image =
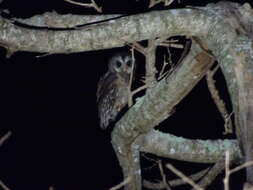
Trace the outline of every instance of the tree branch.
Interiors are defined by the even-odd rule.
[[[173,159],[190,162],[197,163],[215,163],[223,156],[225,151],[229,150],[232,162],[237,162],[242,159],[242,155],[239,148],[238,142],[235,140],[192,140],[174,136],[175,135],[167,134],[163,133],[156,130],[151,130],[148,134],[140,136],[138,140],[139,144],[141,148],[140,150],[144,152],[151,153],[158,156]]]
[[[226,108],[226,106],[223,100],[220,98],[218,90],[217,90],[215,85],[215,81],[213,77],[219,67],[219,64],[214,70],[210,70],[208,71],[206,76],[207,84],[208,88],[215,103],[220,113],[223,118],[224,122],[224,127],[225,129],[224,134],[228,134],[233,132],[233,126],[231,118],[231,114],[229,114]]]
[[[144,180],[143,183],[144,187],[151,189],[164,189],[165,187],[164,183],[162,182],[155,183],[147,181],[148,180]],[[196,181],[198,180],[206,174],[208,170],[208,169],[209,168],[205,169],[190,176],[187,177],[191,179],[191,180]],[[173,180],[168,181],[168,184],[173,187],[188,184],[181,179],[175,179]]]
[[[11,132],[10,130],[9,132],[7,132],[4,136],[0,138],[0,146],[2,146],[5,141],[8,140],[12,133]]]
[[[196,9],[180,9],[178,10],[154,11],[152,12],[124,17],[104,23],[89,26],[74,30],[69,30],[65,31],[59,30],[41,30],[19,26],[18,26],[3,18],[0,18],[0,41],[3,46],[8,47],[14,51],[24,51],[56,53],[69,53],[111,48],[124,46],[126,42],[131,43],[148,39],[154,39],[160,36],[187,35],[200,36],[209,36],[205,39],[211,41],[217,38],[220,33],[225,33],[228,35],[222,36],[221,45],[225,40],[228,46],[234,39],[236,35],[230,27],[223,27],[227,24],[221,19],[215,15],[208,15],[203,12]],[[61,18],[69,21],[68,17],[73,17],[73,15],[65,15]],[[211,33],[207,32],[211,29],[215,29]],[[210,48],[216,48],[218,46],[210,46]],[[37,20],[41,17],[37,16]]]

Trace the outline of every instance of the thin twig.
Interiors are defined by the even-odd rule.
[[[132,95],[131,90],[133,79],[133,75],[135,64],[134,49],[135,48],[131,48],[132,65],[131,68],[130,81],[128,85],[128,90],[129,94],[128,101],[128,107],[131,107],[133,104],[133,93]]]
[[[170,43],[161,42],[159,45],[160,46],[167,47],[171,47],[179,49],[183,49],[184,46],[182,44]]]
[[[150,0],[149,7],[150,8],[161,2],[165,3],[164,4],[164,6],[168,6],[175,0]]]
[[[161,0],[150,0],[149,7],[147,8],[150,8],[163,1]]]
[[[4,188],[2,189],[5,190],[11,190],[3,183],[0,179],[0,187]]]
[[[145,180],[143,182],[144,187],[151,189],[164,189],[165,187],[163,182],[160,182],[156,183]],[[209,169],[208,167],[207,169],[205,169],[201,171],[196,173],[189,176],[188,177],[194,181],[197,181],[205,175]],[[187,184],[187,182],[186,182],[181,179],[175,179],[173,180],[169,180],[168,183],[171,187],[174,187]]]
[[[138,88],[133,91],[132,92],[132,96],[141,91],[147,88],[147,85],[144,85]]]
[[[253,165],[253,161],[248,161],[250,162],[247,162],[235,168],[230,170],[230,174],[232,174],[240,170],[250,166]]]
[[[223,156],[218,160],[217,161],[206,174],[198,183],[198,185],[202,187],[204,189],[206,189],[214,180],[224,169],[225,165],[224,167],[224,156]],[[193,190],[193,188],[191,189]]]
[[[229,190],[229,177],[230,173],[229,168],[229,159],[230,161],[229,155],[229,151],[226,151],[225,156],[225,176],[223,181],[224,183],[224,188],[225,190]]]
[[[12,133],[11,132],[10,130],[9,132],[7,132],[4,136],[0,138],[0,146],[10,137]]]
[[[164,56],[164,61],[162,69],[160,73],[159,74],[158,81],[159,81],[165,77],[163,76],[165,76],[173,71],[173,67],[172,56],[169,48],[167,48],[168,53],[169,57],[168,55],[168,61],[165,60],[165,58]],[[170,67],[168,71],[164,72],[165,68],[169,63]]]
[[[109,189],[110,190],[115,190],[119,189],[130,182],[132,179],[130,175],[129,177],[128,177],[123,181],[119,184]]]
[[[182,62],[187,55],[191,46],[191,41],[188,39],[185,44],[183,51],[180,58],[177,63],[178,64]]]
[[[161,38],[156,39],[156,45],[165,47],[169,47],[167,48],[171,47],[181,49],[185,48],[184,47],[184,45],[182,44],[177,43],[180,41],[176,39],[176,40],[171,39],[169,40],[168,41],[167,37],[163,37]]]
[[[153,164],[150,166],[142,169],[147,170],[152,169],[152,168],[157,166],[158,164],[158,160],[151,158],[145,155],[147,154],[143,152],[141,155],[143,157],[147,160],[154,163],[155,164]]]
[[[165,6],[169,6],[174,0],[165,0],[164,5]]]
[[[129,47],[133,48],[142,54],[145,55],[146,51],[146,48],[144,47],[140,44],[136,42],[132,43],[130,43],[126,42],[126,45],[131,46]]]
[[[189,184],[197,190],[205,190],[202,188],[198,185],[191,179],[185,175],[180,171],[170,164],[168,164],[165,166],[171,170],[171,171],[177,175],[183,180]]]
[[[35,56],[35,58],[40,58],[48,56],[53,55],[53,53],[43,53],[45,54]]]
[[[240,170],[253,165],[253,161],[250,161],[243,164],[235,168],[230,170],[229,166],[230,164],[230,156],[229,151],[226,151],[225,164],[225,177],[223,181],[224,181],[224,188],[225,190],[229,190],[229,181],[230,175]]]
[[[91,8],[93,8],[100,13],[102,13],[102,7],[100,7],[96,4],[94,0],[91,0],[91,3],[83,3],[77,2],[70,0],[63,0],[69,3],[77,5],[86,7]]]
[[[158,163],[159,168],[163,183],[166,189],[167,190],[171,190],[171,189],[168,184],[166,180],[166,176],[164,172],[161,160],[159,160]]]
[[[211,96],[218,109],[224,120],[224,124],[225,132],[224,132],[225,134],[232,133],[233,131],[231,116],[233,112],[230,114],[229,115],[224,102],[220,97],[218,91],[215,86],[215,81],[213,77],[217,70],[218,70],[219,66],[218,64],[213,70],[209,70],[207,73],[206,78],[208,88],[211,94]]]
[[[168,64],[169,64],[165,59],[165,55],[164,58],[164,59],[162,68],[159,74],[158,79],[159,80],[163,77],[161,76],[165,76],[163,75],[166,67]],[[171,61],[171,57],[170,52],[169,55],[169,63]],[[169,50],[167,51],[169,52]]]

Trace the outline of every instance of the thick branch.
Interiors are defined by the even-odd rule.
[[[159,156],[183,161],[199,163],[214,163],[220,159],[224,154],[226,150],[230,152],[231,158],[234,162],[240,161],[242,157],[238,144],[237,140],[192,140],[174,136],[175,135],[167,134],[154,130],[152,130],[147,134],[139,137],[138,142],[140,143],[141,151],[151,153]]]
[[[0,20],[0,42],[14,51],[22,50],[23,51],[45,52],[54,53],[65,53],[104,49],[123,46],[126,42],[130,43],[147,39],[154,39],[161,36],[184,35],[197,35],[204,36],[208,35],[208,40],[216,39],[222,33],[226,33],[228,36],[221,36],[220,43],[230,44],[234,38],[234,33],[230,27],[224,27],[224,22],[217,17],[208,15],[203,12],[196,9],[182,9],[178,10],[155,11],[153,12],[125,17],[93,26],[89,26],[76,30],[64,31],[38,30],[25,28],[17,26],[2,18]]]
[[[236,133],[246,162],[253,160],[253,87],[253,67],[252,65],[253,61],[252,26],[252,19],[253,13],[251,8],[246,4],[243,6],[238,8],[235,4],[231,4],[221,3],[220,6],[215,8],[216,13],[223,16],[224,19],[232,28],[236,32],[237,36],[232,43],[228,47],[225,41],[221,44],[212,50],[220,64],[226,80],[231,98],[235,115]],[[251,166],[247,168],[247,180],[253,185],[253,167]],[[208,41],[202,38],[203,41],[206,41],[209,47],[219,43]]]

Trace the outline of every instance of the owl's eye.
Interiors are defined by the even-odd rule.
[[[119,68],[121,67],[121,62],[120,61],[116,61],[116,67]]]
[[[129,68],[130,67],[132,66],[132,61],[127,61],[126,64]]]

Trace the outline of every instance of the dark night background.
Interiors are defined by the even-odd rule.
[[[90,52],[78,53],[67,55],[53,55],[37,58],[37,53],[20,52],[16,53],[9,59],[5,59],[5,51],[2,47],[0,51],[0,86],[1,94],[0,107],[1,111],[0,130],[0,136],[4,135],[8,131],[12,131],[12,136],[0,149],[0,179],[12,190],[45,190],[52,186],[57,190],[77,190],[90,189],[103,190],[119,183],[122,179],[121,170],[110,142],[110,133],[101,130],[98,125],[96,102],[96,86],[100,76],[107,70],[106,60],[114,53],[120,51],[125,48],[119,48]],[[223,138],[223,121],[211,99],[205,80],[202,80],[183,102],[178,105],[175,114],[167,122],[163,122],[160,129],[182,137],[209,139]],[[95,11],[63,2],[63,0],[23,1],[5,0],[1,5],[3,9],[9,9],[11,14],[17,17],[29,17],[33,15],[55,10],[59,13],[88,14],[94,14]],[[147,11],[147,0],[107,1],[103,6],[105,13],[135,13]],[[218,89],[222,89],[220,93],[224,99],[229,100],[221,71],[216,76]],[[183,7],[187,5],[206,5],[208,1],[186,0],[179,4],[175,1],[170,8]],[[173,162],[191,172],[197,166],[187,163]],[[242,186],[235,186],[244,177],[241,173],[232,179],[234,189]],[[157,171],[149,170],[144,170],[146,176],[159,178]],[[221,176],[211,189],[222,189]],[[156,6],[151,10],[162,9],[162,6]],[[143,165],[148,165],[148,161],[143,158]]]

